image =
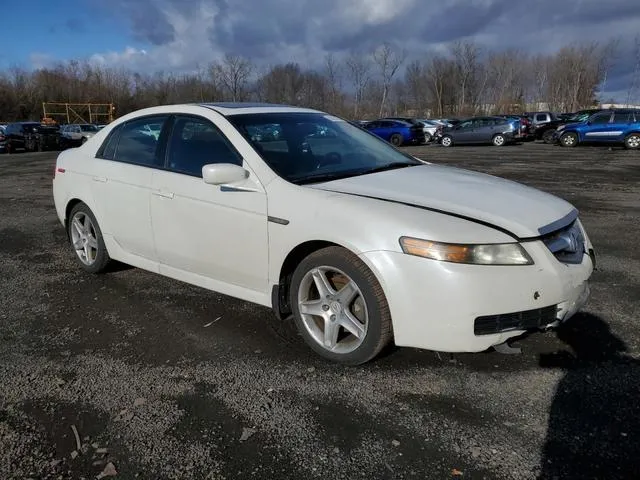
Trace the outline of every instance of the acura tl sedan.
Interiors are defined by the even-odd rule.
[[[310,348],[329,360],[353,365],[370,361],[388,344],[449,352],[475,352],[508,346],[507,340],[522,333],[553,327],[571,317],[586,301],[595,258],[592,245],[574,207],[564,200],[517,183],[487,175],[421,161],[347,121],[316,110],[275,105],[222,103],[161,106],[137,111],[112,122],[77,149],[63,151],[57,158],[53,183],[54,204],[80,268],[91,273],[105,272],[112,259],[272,309],[283,322],[292,319]],[[275,125],[280,133],[276,140],[250,134]],[[159,124],[159,136],[144,133]]]

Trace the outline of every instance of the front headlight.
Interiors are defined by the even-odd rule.
[[[439,261],[467,264],[486,265],[533,265],[533,261],[524,248],[518,243],[494,244],[455,244],[436,242],[408,237],[400,237],[400,244],[404,253]]]

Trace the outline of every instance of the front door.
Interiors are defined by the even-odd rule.
[[[266,194],[258,179],[228,140],[210,120],[198,116],[177,115],[168,141],[166,169],[154,171],[152,180],[151,215],[156,246],[161,272],[176,277],[199,284],[205,283],[217,291],[249,299],[257,292],[262,296],[267,292],[268,263],[267,204]],[[204,183],[202,176],[202,166],[215,163],[231,163],[241,165],[250,171],[248,178],[241,184],[217,186]]]
[[[464,143],[468,143],[476,141],[475,138],[475,124],[473,118],[462,122],[455,127],[454,134],[454,142],[459,144]]]
[[[610,121],[612,116],[612,112],[603,112],[594,115],[588,119],[588,127],[585,131],[583,141],[607,141],[611,139],[611,125]]]

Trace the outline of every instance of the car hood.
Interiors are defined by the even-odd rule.
[[[566,123],[562,125],[563,127],[563,129],[570,128],[574,128],[586,125],[586,123],[584,122],[569,122],[571,123]]]
[[[519,238],[532,238],[564,226],[578,214],[571,204],[555,196],[515,182],[489,175],[446,166],[429,164],[308,185],[313,188],[395,202],[450,214],[493,226],[506,231]]]

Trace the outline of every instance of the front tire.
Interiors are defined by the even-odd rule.
[[[111,260],[108,254],[99,225],[94,215],[87,205],[83,203],[79,203],[71,210],[67,224],[67,231],[70,242],[75,253],[76,260],[85,271],[89,273],[101,273],[105,271]]]
[[[640,148],[640,133],[632,133],[627,136],[624,140],[624,142],[625,148],[630,149],[636,149]]]
[[[447,135],[443,136],[440,142],[442,146],[446,147],[450,147],[453,146],[453,140],[451,136]]]
[[[492,144],[499,147],[504,146],[506,143],[506,138],[501,134],[496,134],[492,139]]]
[[[578,142],[578,135],[572,132],[569,132],[564,134],[560,137],[560,142],[562,146],[567,147],[573,147],[577,146]]]
[[[398,147],[402,145],[403,141],[402,135],[398,134],[393,134],[390,138],[390,143],[395,146]]]
[[[352,253],[340,247],[328,247],[312,253],[299,264],[292,277],[290,288],[290,300],[296,325],[305,342],[319,355],[334,362],[349,365],[357,365],[365,363],[377,356],[380,352],[392,339],[392,328],[390,311],[383,291],[375,276],[365,264]]]
[[[432,135],[428,132],[424,134],[424,142],[426,143],[430,143],[433,139]]]

